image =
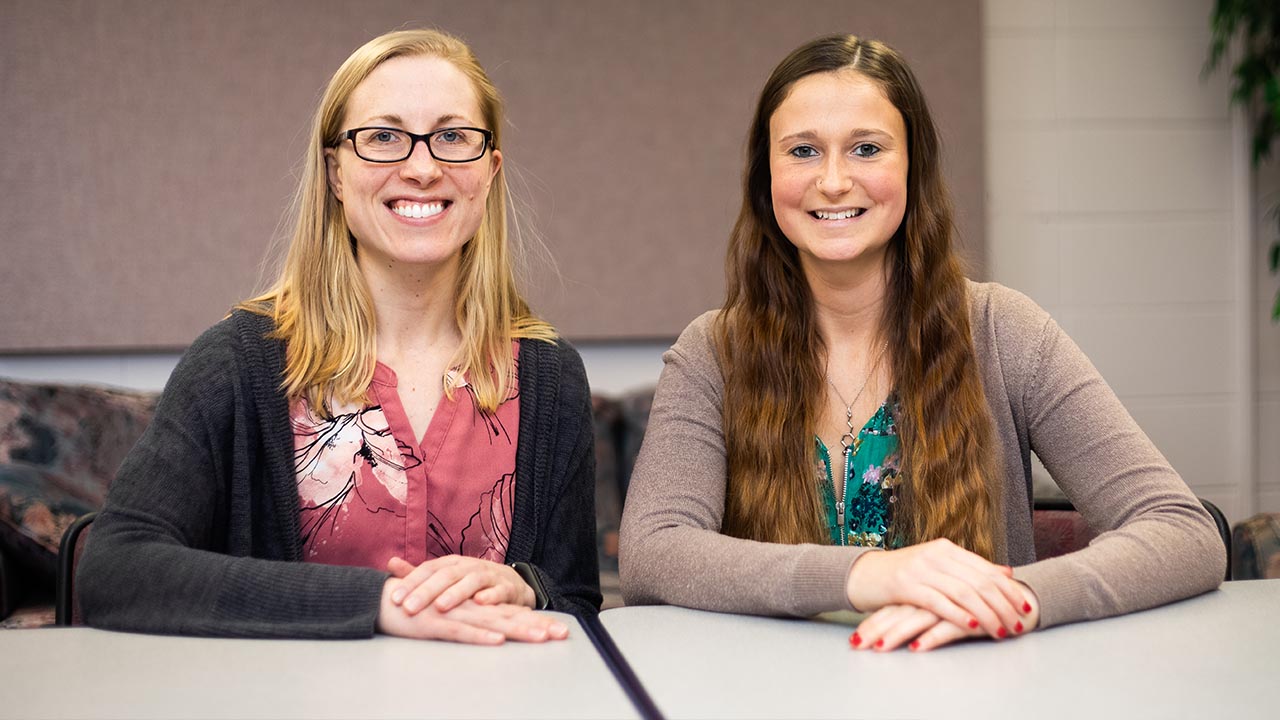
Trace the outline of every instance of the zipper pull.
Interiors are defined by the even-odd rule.
[[[839,501],[836,503],[837,519],[840,532],[840,536],[843,544],[846,532],[845,521],[845,501]]]

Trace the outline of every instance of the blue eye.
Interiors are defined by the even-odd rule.
[[[871,143],[862,143],[854,147],[853,154],[860,157],[872,157],[882,151],[879,147]]]
[[[801,159],[810,159],[818,156],[818,152],[817,149],[809,145],[801,145],[792,149],[787,153],[792,156]]]

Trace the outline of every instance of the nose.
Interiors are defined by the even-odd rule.
[[[416,140],[409,156],[400,163],[400,176],[407,181],[416,182],[422,185],[428,185],[443,174],[441,165],[430,153],[426,140],[422,140],[421,148]]]
[[[837,156],[828,156],[824,162],[816,182],[818,190],[825,195],[832,197],[837,197],[846,193],[853,188],[854,182],[852,173],[844,158]]]

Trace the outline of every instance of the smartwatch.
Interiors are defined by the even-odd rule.
[[[531,587],[535,594],[535,609],[544,610],[548,608],[549,604],[549,598],[542,583],[533,567],[529,563],[523,562],[513,562],[508,565],[513,568],[525,583]]]

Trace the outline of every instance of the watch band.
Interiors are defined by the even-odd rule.
[[[508,565],[515,570],[524,582],[532,588],[535,594],[535,609],[544,610],[548,608],[549,604],[549,599],[544,587],[535,570],[529,563],[523,562],[513,562]]]

